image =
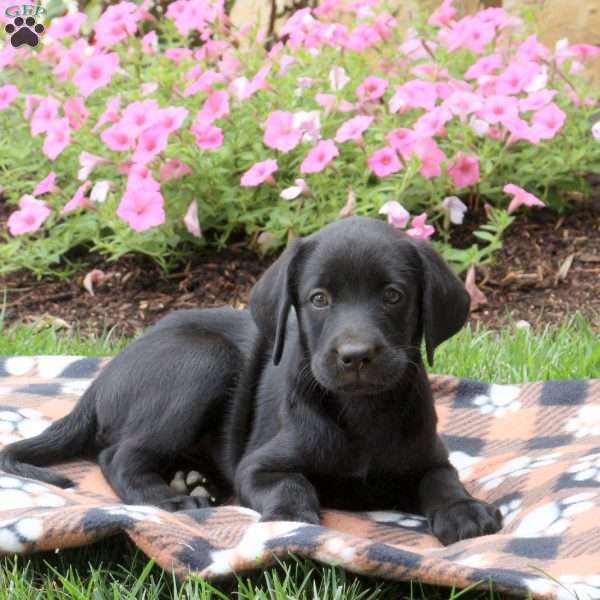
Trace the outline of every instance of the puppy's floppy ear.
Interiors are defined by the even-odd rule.
[[[273,361],[275,365],[280,363],[284,345],[286,325],[290,309],[293,303],[292,281],[299,260],[302,243],[301,239],[295,239],[288,246],[281,255],[267,270],[257,282],[252,289],[250,297],[250,308],[253,319],[264,336],[270,340],[274,340]]]
[[[451,269],[429,242],[423,241],[415,241],[422,265],[422,283],[421,316],[428,363],[433,366],[434,351],[437,346],[457,333],[465,323],[469,314],[470,302],[470,297],[461,280]]]

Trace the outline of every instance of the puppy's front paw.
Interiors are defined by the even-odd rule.
[[[477,500],[466,500],[451,505],[447,508],[439,509],[434,513],[431,524],[432,532],[445,546],[469,538],[496,533],[502,526],[502,516],[499,510],[493,505]]]
[[[166,499],[156,504],[158,507],[170,512],[175,512],[185,510],[189,510],[201,508],[206,508],[211,506],[209,499],[203,496],[178,495]]]
[[[275,508],[263,512],[260,520],[264,522],[277,521],[288,521],[301,522],[318,525],[320,521],[320,518],[318,513],[309,509],[297,509],[293,508],[289,509],[283,508]]]

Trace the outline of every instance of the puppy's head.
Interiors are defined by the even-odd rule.
[[[295,308],[300,328],[300,338],[309,354],[313,376],[325,388],[335,393],[367,395],[381,393],[395,385],[418,353],[421,340],[424,335],[428,360],[432,363],[435,348],[462,328],[468,314],[469,296],[459,278],[454,274],[429,243],[413,240],[382,221],[363,217],[338,221],[303,239],[293,241],[256,284],[251,294],[250,305],[253,316],[262,333],[274,342],[273,361],[278,365],[283,352],[287,319],[291,306]]]

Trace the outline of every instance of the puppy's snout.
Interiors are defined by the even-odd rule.
[[[338,345],[337,352],[338,364],[341,369],[346,370],[355,370],[366,366],[374,359],[377,351],[374,344],[363,342],[349,342]]]

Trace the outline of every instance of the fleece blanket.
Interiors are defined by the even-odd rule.
[[[506,527],[496,535],[464,541],[444,548],[430,535],[423,517],[393,512],[346,513],[324,509],[321,527],[292,522],[260,523],[256,512],[233,505],[170,514],[154,507],[125,505],[118,500],[95,464],[81,460],[55,467],[78,483],[67,490],[0,473],[0,554],[21,554],[83,545],[123,532],[161,566],[183,577],[190,572],[213,580],[267,566],[290,552],[358,573],[398,580],[417,580],[431,584],[463,587],[478,582],[487,587],[492,580],[497,590],[541,598],[600,598],[600,380],[550,381],[512,385],[502,385],[442,376],[431,376],[441,430],[463,480],[474,495],[500,506]],[[39,433],[53,420],[67,413],[107,359],[41,356],[0,358],[0,445]],[[199,473],[177,473],[171,485],[192,487],[192,493],[205,493]]]

